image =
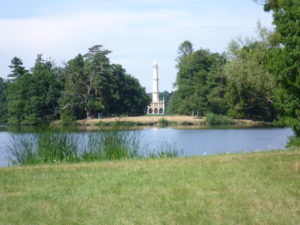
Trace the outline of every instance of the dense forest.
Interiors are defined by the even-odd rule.
[[[121,65],[111,64],[108,57],[109,51],[105,49],[99,44],[90,48],[88,52],[83,55],[79,54],[75,58],[68,61],[64,67],[55,66],[54,62],[42,58],[42,54],[37,56],[34,66],[29,70],[23,67],[22,59],[15,57],[11,60],[9,80],[0,79],[0,110],[1,114],[0,123],[19,124],[36,124],[42,122],[49,121],[61,118],[64,123],[71,123],[78,119],[112,115],[114,114],[139,115],[143,114],[146,107],[150,100],[144,89],[139,83],[137,79],[126,73],[125,69]]]

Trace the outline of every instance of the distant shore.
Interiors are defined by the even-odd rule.
[[[117,123],[129,126],[159,126],[163,125],[168,126],[204,126],[209,125],[205,117],[184,116],[182,115],[159,115],[155,116],[146,116],[124,117],[115,117],[96,119],[91,119],[77,120],[77,124],[80,126],[109,126]],[[260,121],[256,121],[245,119],[230,119],[231,125],[238,125],[248,127],[253,127],[270,125],[272,124]],[[223,124],[218,124],[221,125]]]

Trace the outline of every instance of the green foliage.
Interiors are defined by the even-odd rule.
[[[47,129],[42,130],[37,132],[29,136],[12,136],[11,143],[12,141],[12,146],[9,150],[14,157],[15,161],[14,163],[24,165],[32,164],[49,163],[71,162],[75,162],[79,161],[78,148],[78,138],[66,132],[57,132]]]
[[[76,116],[74,115],[75,113],[68,108],[66,109],[61,111],[60,118],[62,122],[62,125],[65,126],[76,125]]]
[[[29,164],[53,164],[68,162],[107,160],[115,160],[145,157],[149,156],[149,154],[143,155],[139,153],[141,137],[137,131],[130,131],[125,127],[119,124],[114,124],[110,130],[89,134],[85,140],[80,140],[77,135],[66,130],[51,129],[46,127],[26,136],[11,135],[11,147],[8,149],[12,156],[14,164],[28,165]],[[152,157],[161,158],[178,156],[178,151],[170,145],[164,144],[160,144],[157,149],[149,149],[150,155]]]
[[[279,85],[279,89],[276,93],[276,105],[280,112],[282,117],[286,117],[289,123],[288,125],[292,127],[297,137],[300,137],[300,68],[300,34],[299,36],[300,28],[299,24],[300,12],[300,2],[297,0],[267,0],[265,6],[265,11],[273,11],[273,22],[277,36],[277,46],[272,49],[270,56],[269,70],[276,75],[276,79]]]
[[[158,126],[161,127],[165,127],[173,125],[177,125],[177,122],[168,120],[164,118],[162,118],[158,120]]]
[[[171,96],[175,93],[172,91],[173,92],[163,91],[165,92],[160,92],[159,95],[159,99],[163,99],[165,103],[165,114],[168,114],[169,112],[168,110]],[[151,97],[151,94],[150,95]]]
[[[64,125],[74,124],[75,119],[98,117],[99,114],[108,116],[114,114],[140,115],[144,113],[146,107],[150,101],[139,81],[130,75],[123,69],[121,65],[110,64],[107,54],[111,53],[100,45],[97,45],[90,48],[87,54],[83,55],[79,55],[69,61],[65,67],[55,67],[53,62],[43,59],[42,55],[38,55],[34,66],[30,72],[23,67],[22,60],[16,57],[12,59],[10,67],[12,71],[9,77],[13,78],[8,82],[0,81],[0,108],[0,123],[7,121],[11,124],[35,124],[56,119],[61,118]]]
[[[205,115],[206,119],[206,123],[210,125],[227,125],[232,124],[234,123],[231,118],[228,117],[224,115],[219,115],[212,113],[208,113]]]
[[[286,145],[287,148],[294,148],[299,149],[300,147],[300,138],[296,136],[292,136],[288,138],[290,139],[289,140],[287,144]]]
[[[133,126],[141,126],[145,124],[143,124],[138,122],[124,121],[118,121],[106,122],[100,121],[100,122],[96,124],[101,128],[110,127],[118,127],[122,128],[120,127],[127,128]]]
[[[23,64],[22,60],[20,58],[16,57],[14,57],[11,61],[11,65],[9,67],[11,70],[11,74],[8,75],[8,77],[10,77],[14,79],[18,78],[28,72],[25,68],[25,67],[22,66]]]
[[[7,89],[8,118],[8,122],[12,124],[35,124],[44,121],[51,120],[57,118],[58,110],[58,99],[59,99],[62,87],[59,79],[57,71],[52,62],[43,60],[41,55],[38,55],[35,65],[32,69],[32,73],[28,73],[23,74],[10,82]]]
[[[235,118],[246,118],[269,121],[273,121],[276,115],[274,103],[275,99],[274,94],[276,87],[275,77],[268,71],[269,54],[269,50],[272,46],[268,39],[272,34],[258,25],[258,30],[260,37],[256,40],[251,40],[249,39],[244,42],[233,41],[229,44],[228,61],[224,67],[224,70],[227,82],[225,98],[229,108],[227,114]]]
[[[7,117],[7,104],[6,91],[8,83],[8,81],[6,81],[0,77],[0,124],[2,124],[6,123]]]
[[[212,53],[208,50],[201,49],[193,52],[188,50],[188,54],[181,53],[181,48],[184,43],[179,47],[179,58],[177,67],[178,71],[175,85],[179,88],[176,92],[175,92],[170,101],[170,105],[167,110],[172,113],[176,113],[188,115],[194,114],[203,115],[207,112],[212,111],[216,113],[225,113],[226,109],[226,104],[223,98],[225,85],[226,81],[223,76],[222,67],[225,62],[225,57],[217,53]]]
[[[216,53],[212,53],[208,50],[201,49],[197,51],[183,51],[184,47],[192,46],[186,43],[182,43],[179,48],[178,65],[177,64],[178,71],[175,85],[178,89],[171,98],[170,104],[168,108],[168,112],[190,115],[203,115],[210,112],[217,114],[228,115],[235,118],[247,118],[256,120],[273,121],[276,117],[278,112],[275,107],[281,104],[279,100],[283,101],[287,93],[281,92],[281,98],[276,97],[278,92],[278,85],[276,82],[275,73],[270,70],[272,55],[278,55],[277,52],[282,50],[278,46],[278,41],[280,37],[278,33],[269,31],[258,24],[258,38],[252,39],[249,38],[244,41],[232,41],[229,45],[229,50],[226,55]],[[288,102],[294,104],[297,102],[289,98]],[[281,71],[285,71],[282,67]],[[281,105],[287,105],[283,103]]]
[[[83,56],[79,54],[78,56],[68,62],[65,75],[65,85],[63,97],[60,102],[61,108],[62,111],[67,109],[72,112],[78,118],[89,118],[96,117],[101,113],[101,115],[122,114],[138,115],[143,114],[145,108],[149,102],[149,97],[145,94],[145,89],[141,87],[137,79],[126,73],[125,69],[120,65],[112,64],[111,65],[107,56],[111,51],[105,50],[101,45],[91,47],[88,53]],[[80,111],[85,113],[84,117]]]
[[[110,160],[139,157],[137,150],[138,151],[140,139],[138,133],[133,131],[129,132],[123,132],[123,127],[115,126],[110,131],[97,132],[88,136],[88,141],[80,140],[78,136],[67,131],[47,128],[44,129],[27,136],[12,136],[11,142],[13,143],[9,150],[14,157],[16,164],[27,165],[27,164],[54,163],[103,160]]]
[[[111,130],[95,133],[89,136],[88,142],[85,150],[82,157],[83,159],[88,161],[93,160],[114,160],[134,158],[139,157],[138,153],[138,149],[140,144],[140,139],[138,133],[134,132],[135,131],[129,132],[122,131],[123,127],[116,126]]]
[[[179,47],[178,50],[178,55],[177,59],[179,65],[181,60],[181,59],[193,53],[194,49],[193,51],[193,45],[190,41],[186,40],[187,41],[182,42]]]
[[[150,98],[149,97],[146,93],[145,88],[140,86],[139,81],[135,78],[128,74],[126,74],[124,69],[123,68],[124,73],[124,77],[125,78],[121,79],[120,85],[116,88],[120,91],[120,98],[117,102],[116,106],[114,110],[112,110],[113,113],[122,114],[126,113],[128,115],[135,115],[133,116],[145,114],[144,113],[147,106],[150,102]]]

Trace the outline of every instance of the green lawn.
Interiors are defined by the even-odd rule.
[[[300,150],[278,151],[246,154],[183,158],[130,160],[90,163],[0,168],[0,224],[6,225],[13,224],[62,224],[66,225],[77,224],[201,224],[207,225],[212,224],[275,224],[286,225],[291,224],[300,225]]]

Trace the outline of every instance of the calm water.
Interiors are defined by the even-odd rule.
[[[141,147],[141,151],[151,151],[151,149],[155,149],[166,146],[171,146],[179,150],[183,150],[182,153],[183,156],[208,155],[212,154],[227,153],[248,152],[261,150],[284,149],[288,139],[288,136],[292,136],[294,132],[289,128],[266,128],[244,129],[195,129],[191,130],[185,129],[163,128],[152,128],[143,130],[133,131],[139,133],[142,140]],[[0,128],[0,166],[7,166],[9,163],[9,155],[7,148],[11,143],[10,138],[11,134],[18,135],[27,135],[31,132],[21,132],[21,133],[10,131],[6,128]],[[76,132],[76,135],[80,135],[84,138],[92,132]]]

